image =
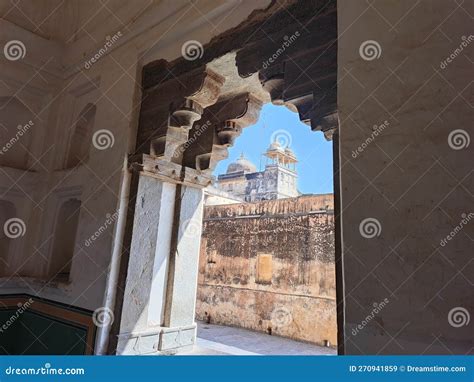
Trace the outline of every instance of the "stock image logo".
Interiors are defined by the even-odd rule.
[[[270,142],[271,143],[277,142],[282,148],[288,148],[291,146],[292,140],[292,136],[287,130],[281,129],[274,131],[271,137]]]
[[[355,159],[362,153],[390,124],[386,119],[382,124],[373,126],[371,135],[367,137],[367,139],[359,145],[356,149],[352,151],[352,157]]]
[[[21,302],[17,304],[18,309],[2,324],[0,326],[0,333],[2,333],[9,329],[15,322],[15,321],[19,319],[20,317],[33,303],[34,302],[32,298],[29,298],[25,303],[21,303]],[[0,306],[3,308],[7,308],[7,306]]]
[[[197,125],[197,127],[194,131],[192,136],[189,137],[187,141],[176,150],[173,155],[174,157],[178,157],[184,153],[189,147],[191,147],[194,142],[197,141],[200,136],[211,126],[211,122],[207,120],[205,124]]]
[[[98,327],[103,327],[111,325],[114,321],[114,315],[112,310],[106,307],[100,307],[94,311],[92,318],[94,324]]]
[[[361,58],[367,61],[371,61],[377,59],[381,57],[382,50],[381,46],[377,41],[373,40],[367,40],[362,43],[359,48],[359,53]]]
[[[381,223],[375,218],[367,218],[363,220],[362,220],[359,226],[359,231],[362,237],[370,239],[377,237],[381,234],[382,228]]]
[[[468,310],[463,307],[454,307],[449,311],[448,316],[448,322],[451,326],[455,328],[459,328],[464,326],[468,326],[470,321],[470,315]]]
[[[188,237],[198,237],[201,233],[201,223],[192,218],[183,222],[180,230],[182,235]]]
[[[451,52],[449,56],[444,59],[440,64],[440,68],[443,70],[447,68],[449,64],[453,62],[456,58],[462,54],[465,48],[467,48],[472,41],[474,41],[474,36],[472,35],[468,35],[470,36],[462,36],[461,38],[461,42],[455,50]]]
[[[8,42],[7,42],[4,47],[4,54],[7,60],[12,61],[16,61],[24,58],[26,54],[26,49],[25,45],[22,41],[16,40],[12,40]]]
[[[6,142],[4,146],[0,148],[0,155],[3,155],[7,153],[16,143],[20,141],[20,140],[29,130],[34,124],[35,123],[31,120],[26,123],[27,124],[21,125],[21,124],[17,126],[17,130],[15,134],[10,140]]]
[[[106,36],[104,45],[88,60],[84,63],[84,68],[87,70],[91,68],[93,64],[97,63],[112,47],[119,39],[123,36],[121,31],[119,31],[112,36],[109,36],[111,35]]]
[[[467,131],[466,131],[462,129],[456,129],[451,132],[448,136],[448,143],[451,149],[456,150],[461,150],[467,148],[470,144],[470,136]]]
[[[463,229],[474,217],[474,213],[470,212],[471,213],[462,213],[461,216],[461,220],[458,225],[454,227],[454,229],[444,238],[440,241],[440,245],[443,247],[447,245],[449,241],[453,240],[456,235],[463,230]]]
[[[358,324],[352,329],[352,335],[355,336],[367,326],[389,303],[390,302],[388,298],[386,298],[380,302],[374,302],[372,306],[373,308],[367,316]]]
[[[90,247],[94,241],[98,239],[111,225],[115,223],[118,218],[120,212],[116,211],[112,214],[108,213],[106,214],[106,218],[104,222],[90,237],[85,240],[84,244],[86,247]]]
[[[21,219],[17,218],[12,218],[7,220],[4,224],[4,235],[11,239],[15,239],[25,235],[26,231],[26,226],[25,222]]]
[[[105,129],[100,129],[94,133],[92,139],[93,145],[96,149],[101,150],[105,150],[109,148],[113,147],[115,141],[113,133],[109,130]]]
[[[292,35],[288,36],[289,35],[285,35],[283,38],[283,42],[281,44],[271,56],[263,63],[262,68],[266,69],[276,62],[276,61],[285,51],[288,48],[296,41],[299,36],[300,38],[300,33],[299,31],[295,31]]]
[[[274,326],[282,327],[287,326],[291,324],[293,320],[293,317],[290,310],[288,308],[281,306],[283,307],[278,307],[273,310],[271,314],[271,321]]]
[[[202,58],[204,53],[204,49],[202,44],[199,41],[195,40],[190,40],[188,41],[187,41],[182,45],[181,52],[183,58],[189,61],[193,61]]]

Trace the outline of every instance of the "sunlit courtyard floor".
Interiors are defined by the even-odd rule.
[[[336,355],[336,350],[332,348],[323,347],[303,342],[296,341],[289,339],[239,328],[210,324],[198,322],[198,335],[197,344],[192,351],[180,353],[180,355]]]

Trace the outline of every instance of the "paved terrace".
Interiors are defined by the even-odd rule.
[[[180,353],[180,355],[336,355],[336,350],[332,348],[318,346],[309,343],[301,342],[285,338],[239,328],[209,324],[198,322],[198,334],[197,345],[192,351]]]

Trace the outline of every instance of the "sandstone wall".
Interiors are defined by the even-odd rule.
[[[335,346],[337,339],[335,290],[333,204],[332,195],[317,195],[255,203],[206,207],[201,248],[196,315],[198,319],[216,323],[242,327],[320,344],[328,342]]]

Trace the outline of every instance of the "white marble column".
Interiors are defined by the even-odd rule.
[[[180,206],[178,213],[179,223],[175,225],[177,231],[174,238],[175,250],[171,251],[164,327],[163,334],[160,345],[161,350],[186,347],[194,344],[196,335],[196,326],[194,321],[197,285],[200,244],[202,229],[203,207],[203,189],[187,186],[183,186],[179,189],[181,197],[179,202]]]
[[[195,343],[196,329],[194,318],[203,207],[203,192],[199,185],[195,187],[164,181],[148,174],[142,172],[139,176],[131,247],[117,349],[117,354],[149,354],[172,353],[190,347]]]

